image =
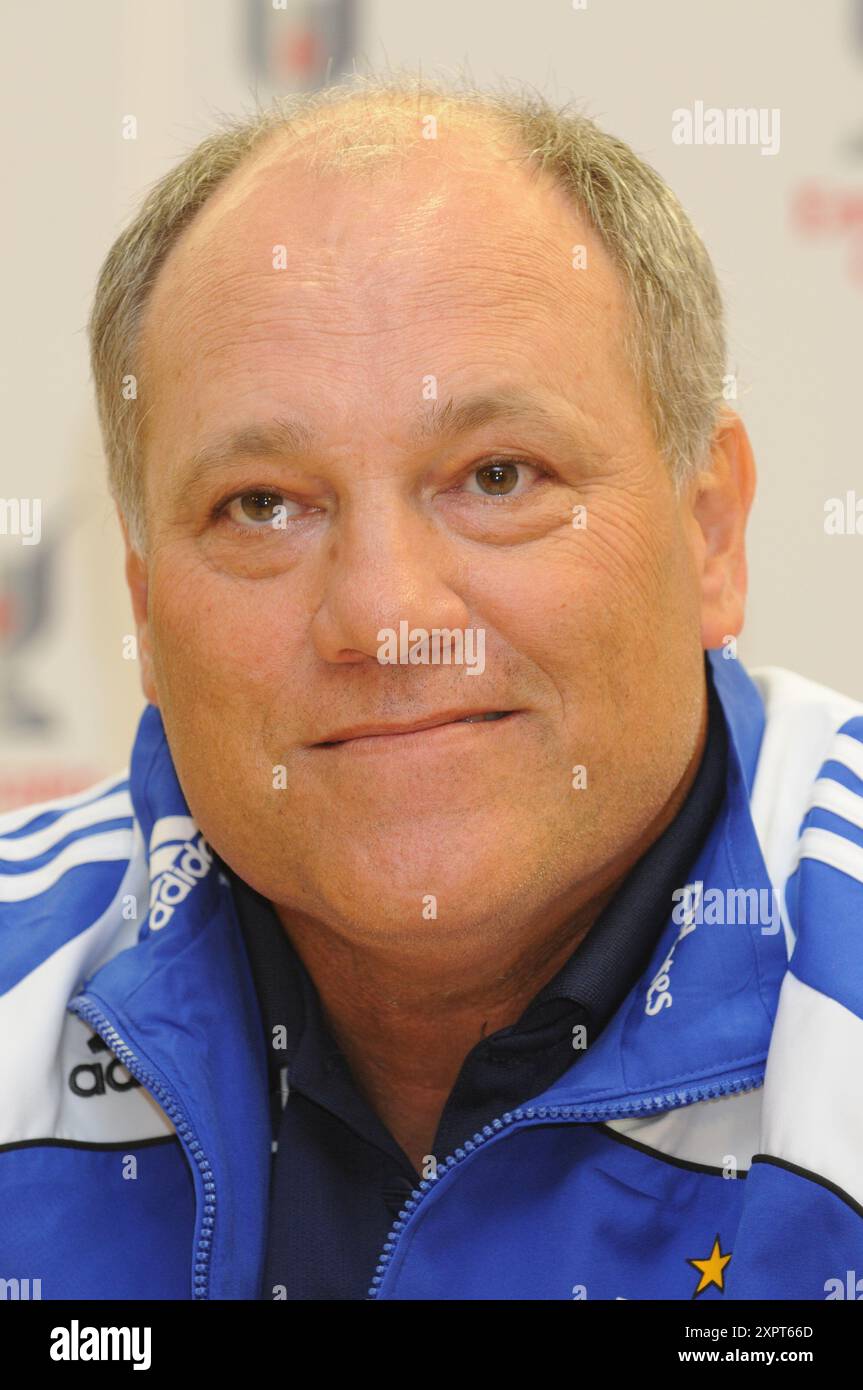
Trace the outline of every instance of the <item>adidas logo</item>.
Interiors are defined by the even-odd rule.
[[[85,1098],[106,1094],[107,1088],[116,1092],[125,1092],[140,1086],[140,1081],[129,1074],[116,1057],[105,1065],[100,1062],[79,1064],[74,1067],[68,1079],[69,1087],[75,1095]],[[88,1040],[88,1048],[95,1053],[108,1050],[107,1045],[101,1037],[95,1035]]]
[[[150,839],[149,858],[151,885],[149,907],[149,930],[154,931],[160,930],[168,924],[177,905],[184,901],[195,885],[207,875],[213,862],[213,854],[193,819],[185,815],[161,818],[154,825]]]

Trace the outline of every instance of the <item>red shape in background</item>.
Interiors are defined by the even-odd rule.
[[[307,76],[320,68],[322,55],[320,37],[312,28],[301,30],[294,30],[286,34],[279,47],[278,54],[278,66],[281,73]]]

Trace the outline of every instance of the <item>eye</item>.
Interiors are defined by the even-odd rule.
[[[283,495],[265,488],[260,488],[245,492],[227,502],[222,510],[227,517],[237,525],[248,530],[263,529],[268,526],[281,529],[285,524],[286,520],[298,515],[302,510],[300,504],[286,499]]]
[[[514,495],[520,495],[525,491],[531,480],[523,481],[525,474],[541,475],[543,471],[536,466],[523,461],[503,458],[484,463],[473,470],[466,481],[464,491],[489,497],[504,497]]]

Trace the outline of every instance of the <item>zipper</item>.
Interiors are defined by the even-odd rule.
[[[595,1121],[621,1118],[626,1114],[668,1111],[698,1102],[736,1093],[740,1094],[757,1089],[764,1083],[764,1070],[757,1075],[739,1078],[727,1083],[718,1082],[665,1095],[655,1095],[597,1107],[560,1106],[550,1105],[522,1107],[495,1119],[458,1148],[439,1165],[438,1176],[432,1179],[423,1179],[406,1201],[390,1231],[373,1276],[367,1298],[375,1300],[402,1237],[429,1193],[465,1159],[489,1140],[506,1131],[513,1132],[516,1126],[538,1121]]]
[[[70,1000],[68,1008],[94,1029],[132,1075],[141,1082],[154,1097],[173,1125],[185,1148],[199,1169],[204,1190],[204,1202],[201,1232],[196,1241],[193,1263],[193,1298],[200,1300],[208,1299],[211,1250],[215,1220],[216,1200],[215,1185],[212,1168],[180,1106],[173,1095],[140,1061],[109,1020],[84,993]]]

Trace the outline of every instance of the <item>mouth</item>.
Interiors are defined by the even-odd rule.
[[[518,712],[511,710],[478,710],[464,713],[458,711],[446,712],[407,724],[381,724],[356,726],[335,732],[326,739],[311,745],[316,748],[336,748],[346,744],[372,739],[387,739],[404,738],[437,730],[460,726],[496,723],[507,720]]]

